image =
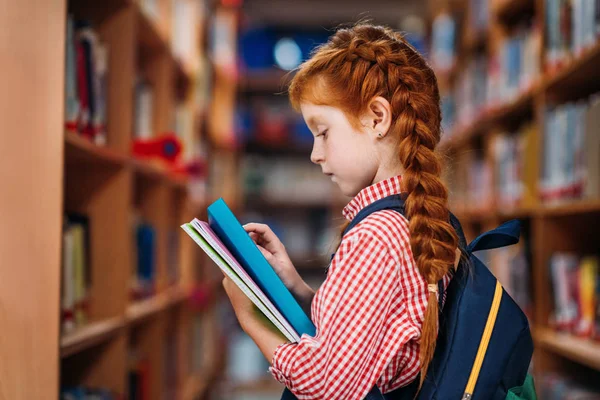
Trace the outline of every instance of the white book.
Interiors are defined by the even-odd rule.
[[[298,334],[246,272],[242,266],[235,259],[206,222],[200,221],[195,218],[192,222],[181,225],[181,228],[192,238],[223,272],[226,276],[230,278],[257,307],[277,328],[286,338],[292,342],[299,342],[300,338]]]

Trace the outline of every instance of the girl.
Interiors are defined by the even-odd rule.
[[[440,178],[441,165],[434,150],[440,139],[440,99],[435,75],[422,57],[398,34],[384,27],[360,24],[352,28],[339,30],[300,67],[290,84],[289,95],[294,108],[300,111],[315,137],[311,157],[351,200],[342,212],[348,223],[365,207],[382,198],[402,192],[406,196],[405,207],[406,218],[392,210],[376,211],[344,235],[331,262],[326,280],[316,294],[300,278],[280,241],[266,225],[250,223],[245,228],[291,292],[305,304],[311,305],[311,316],[317,328],[315,338],[304,334],[298,344],[287,343],[261,323],[252,311],[252,303],[227,277],[223,283],[241,325],[271,363],[270,372],[299,399],[363,399],[375,385],[389,398],[409,384],[422,384],[434,352],[438,325],[438,281],[450,282],[449,270],[459,262],[458,237],[449,222],[446,188]]]

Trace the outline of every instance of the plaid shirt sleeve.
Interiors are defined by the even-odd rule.
[[[299,343],[280,345],[274,354],[270,370],[275,379],[286,385],[299,399],[362,399],[378,381],[393,360],[403,349],[403,345],[420,334],[418,324],[413,324],[409,314],[402,311],[403,306],[400,270],[397,260],[390,256],[387,246],[383,243],[374,230],[365,225],[360,229],[360,224],[344,238],[332,262],[327,279],[321,287],[313,305],[313,318],[318,329],[314,338],[304,334]],[[413,358],[418,359],[418,349],[408,348]],[[408,365],[415,370],[414,361],[409,360]]]

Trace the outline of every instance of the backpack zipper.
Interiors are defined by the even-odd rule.
[[[462,400],[471,400],[472,396],[489,343],[493,331],[499,308],[502,296],[503,289],[499,281],[497,281],[493,300],[481,341],[478,350],[471,372]]]

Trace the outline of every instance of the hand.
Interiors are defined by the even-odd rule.
[[[267,225],[256,223],[247,223],[244,227],[261,252],[288,289],[297,297],[303,300],[310,302],[314,293],[306,283],[302,279],[293,265],[286,251],[284,246],[279,239]]]
[[[252,302],[230,278],[226,277],[223,280],[223,286],[230,300],[241,327],[255,342],[269,363],[271,361],[276,350],[281,344],[288,342],[285,338],[276,328],[271,329],[259,318],[259,313],[255,312],[254,306]]]
[[[254,319],[256,315],[253,311],[254,304],[252,302],[242,291],[229,277],[225,277],[222,282],[225,291],[229,298],[238,320],[243,329]]]

